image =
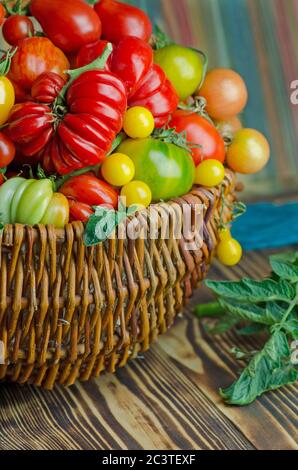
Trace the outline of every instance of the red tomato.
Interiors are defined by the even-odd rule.
[[[241,113],[247,104],[248,94],[245,83],[241,76],[236,72],[230,69],[222,69],[220,68],[209,71],[202,86],[197,93],[207,100],[206,112],[215,120],[225,120]]]
[[[93,42],[82,47],[79,51],[77,55],[75,64],[76,68],[82,67],[92,62],[97,58],[102,55],[103,52],[109,41],[101,40],[97,41]],[[108,60],[104,69],[108,70],[111,68],[112,54]]]
[[[134,93],[152,66],[153,60],[153,50],[147,43],[133,36],[127,36],[120,42],[113,52],[111,70],[122,79],[126,87],[129,98]]]
[[[0,133],[0,168],[4,168],[10,164],[13,160],[15,156],[16,150],[15,152],[15,147],[13,143],[6,135],[1,132]]]
[[[41,103],[49,104],[53,103],[53,102],[66,83],[63,77],[53,72],[44,73],[39,76],[35,81],[31,89],[31,95],[34,100]]]
[[[6,10],[2,4],[0,4],[0,27],[3,24],[5,16],[6,16]]]
[[[95,41],[99,39],[101,34],[101,23],[99,18],[91,6],[87,4],[84,0],[32,0],[30,8],[33,16],[39,21],[47,37],[52,40],[54,44],[62,50],[67,53],[77,52],[84,45]]]
[[[0,186],[5,182],[5,178],[3,174],[1,172],[0,174]]]
[[[117,45],[125,36],[135,36],[147,42],[149,41],[152,33],[152,24],[147,14],[140,9],[130,5],[113,0],[101,0],[95,6],[95,10],[101,19],[102,25],[102,34],[103,38]]]
[[[48,38],[42,37],[33,37],[25,39],[19,44],[17,52],[12,59],[10,71],[8,77],[25,90],[30,91],[34,82],[38,76],[45,72],[54,72],[64,77],[64,72],[69,68],[69,64],[68,60],[62,51],[56,47],[54,45]]]
[[[15,14],[17,15],[10,16],[5,22],[3,26],[3,34],[4,38],[9,45],[17,46],[20,41],[26,38],[31,37],[34,33],[34,27],[32,21],[27,16],[21,15]]]
[[[168,127],[175,127],[178,133],[186,133],[187,141],[200,146],[200,147],[191,149],[194,162],[196,166],[205,159],[215,159],[223,163],[225,159],[225,145],[223,139],[215,127],[205,118],[191,111],[179,110],[174,113]]]
[[[116,209],[118,205],[118,192],[111,186],[107,183],[99,179],[93,173],[87,173],[82,175],[70,178],[60,189],[59,192],[63,193],[68,199],[70,203],[70,211],[72,220],[80,220],[85,222],[93,212],[92,207],[97,206],[104,205],[104,206]]]
[[[15,102],[16,104],[25,102],[31,99],[31,96],[29,92],[25,90],[19,85],[10,78],[10,80],[14,88],[15,94]]]
[[[89,205],[87,204],[82,203],[74,201],[75,200],[68,199],[70,211],[70,221],[76,221],[87,222],[89,218],[93,213],[93,211]]]

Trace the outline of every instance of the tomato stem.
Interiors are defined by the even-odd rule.
[[[108,43],[105,48],[101,56],[97,57],[93,62],[77,69],[64,71],[70,78],[59,94],[57,99],[63,102],[67,92],[73,82],[84,72],[93,70],[97,69],[99,70],[103,70],[109,57],[113,51],[113,47],[111,43]]]
[[[218,301],[214,301],[214,302],[207,303],[205,304],[201,304],[196,307],[194,311],[195,315],[200,318],[204,318],[209,317],[209,318],[220,317],[222,316],[226,313],[226,309],[221,306],[221,305]]]

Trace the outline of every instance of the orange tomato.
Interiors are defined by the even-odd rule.
[[[236,134],[233,141],[228,149],[227,156],[227,163],[230,168],[238,173],[247,174],[253,174],[262,170],[268,162],[270,157],[270,146],[265,136],[258,131],[253,129],[241,129]]]
[[[216,120],[225,120],[241,113],[246,105],[248,98],[248,92],[244,81],[238,73],[230,69],[219,68],[210,71],[206,76],[205,80],[202,86],[198,91],[198,94],[206,99],[207,103],[206,110],[211,117]]]
[[[237,131],[239,131],[243,127],[240,119],[238,116],[234,116],[230,118],[222,121],[218,121],[216,122],[216,126],[219,132],[222,136],[233,137]]]
[[[6,11],[3,5],[1,3],[0,5],[0,27],[3,24],[5,16],[6,16]]]

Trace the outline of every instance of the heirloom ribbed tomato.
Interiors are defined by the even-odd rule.
[[[76,52],[84,45],[99,39],[101,34],[101,23],[99,18],[91,6],[83,0],[32,0],[30,5],[31,13],[40,23],[47,37],[53,41],[53,43],[66,53]]]
[[[178,96],[171,83],[167,78],[161,67],[153,63],[153,53],[151,47],[145,42],[139,38],[132,36],[127,36],[122,39],[114,49],[111,60],[107,64],[110,70],[118,76],[124,82],[127,91],[129,107],[140,106],[145,107],[150,110],[154,117],[156,127],[161,127],[166,124],[171,114],[176,110],[179,100]],[[77,59],[78,65],[83,66],[95,60],[102,51],[103,47],[103,41],[99,41],[84,48],[79,52]]]
[[[41,103],[49,104],[53,103],[65,84],[65,79],[59,75],[53,72],[44,73],[39,76],[35,81],[31,89],[31,95],[34,100]]]
[[[6,131],[14,142],[21,145],[23,154],[27,156],[36,155],[36,159],[42,159],[45,169],[49,171],[53,166],[58,173],[62,175],[87,166],[95,165],[101,162],[110,150],[117,133],[122,129],[123,119],[127,104],[125,87],[121,80],[109,71],[93,70],[83,72],[71,82],[66,94],[65,100],[63,100],[63,91],[51,108],[44,104],[29,102],[16,106],[11,113]]]
[[[32,102],[19,103],[13,107],[8,120],[8,125],[5,129],[5,133],[10,137],[13,142],[21,147],[23,155],[30,157],[40,152],[52,137],[54,131],[52,123],[53,123],[53,117],[50,108],[45,105]]]

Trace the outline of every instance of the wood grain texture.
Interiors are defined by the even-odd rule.
[[[239,408],[224,405],[218,394],[218,387],[229,385],[237,373],[239,364],[230,353],[231,346],[253,349],[258,347],[260,339],[239,337],[233,331],[222,336],[210,337],[191,313],[191,305],[209,300],[210,294],[206,288],[202,288],[197,293],[185,316],[177,320],[175,326],[146,353],[115,374],[107,374],[99,379],[65,389],[58,386],[51,392],[32,387],[7,384],[0,384],[0,449],[60,449],[216,449],[298,449],[297,422],[297,386],[293,385],[262,397],[249,407]],[[215,263],[210,276],[215,279],[229,278],[234,279],[249,276],[257,278],[269,272],[267,261],[268,252],[257,252],[248,254],[237,268],[230,270]]]

